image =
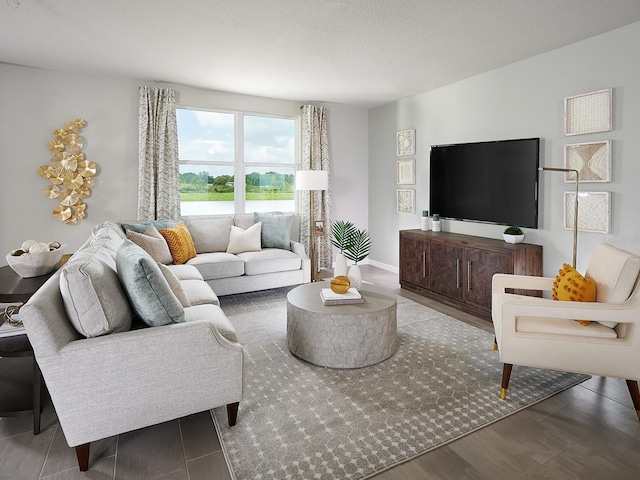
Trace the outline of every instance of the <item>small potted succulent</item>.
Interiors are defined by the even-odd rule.
[[[523,242],[525,237],[524,233],[519,227],[515,226],[510,226],[504,230],[503,235],[505,242],[515,244]]]

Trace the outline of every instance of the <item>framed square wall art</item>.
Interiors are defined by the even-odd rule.
[[[587,182],[610,182],[611,172],[610,145],[610,141],[601,141],[585,143],[565,145],[564,162],[565,168],[576,169],[579,173],[578,178],[580,183]],[[565,182],[575,182],[575,172],[565,172]]]
[[[397,156],[415,155],[415,129],[397,132]]]
[[[610,233],[610,206],[611,192],[579,192],[578,230],[599,233]],[[574,224],[574,220],[575,192],[564,192],[564,228],[573,230]]]
[[[415,159],[409,159],[405,160],[397,160],[397,185],[410,184],[415,184]]]
[[[611,88],[565,98],[565,135],[567,136],[591,133],[612,131],[612,90]]]
[[[397,189],[397,213],[406,213],[411,214],[415,213],[415,191],[410,189]]]

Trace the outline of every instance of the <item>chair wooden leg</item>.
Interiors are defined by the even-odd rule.
[[[80,471],[84,472],[88,470],[89,459],[90,443],[85,444],[81,445],[75,447],[79,467]]]
[[[626,380],[626,381],[633,403],[635,409],[639,420],[640,420],[640,391],[638,386],[638,382],[633,380]]]
[[[500,350],[499,349],[497,342],[497,338],[494,336],[493,350],[496,351]]]
[[[507,395],[507,391],[512,370],[513,364],[503,363],[503,369],[500,398],[505,399]]]
[[[239,402],[234,402],[236,403],[229,404],[227,405],[228,423],[230,427],[235,425],[236,423],[238,410],[239,406]]]

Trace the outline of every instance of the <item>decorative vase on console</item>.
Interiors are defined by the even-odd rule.
[[[371,246],[369,231],[356,229],[354,234],[352,243],[345,249],[344,254],[348,259],[353,261],[355,263],[349,268],[348,277],[351,283],[351,286],[357,289],[361,288],[362,284],[362,278],[358,263],[366,258],[370,252]]]
[[[347,263],[344,251],[350,248],[357,230],[355,225],[347,221],[337,221],[331,225],[331,231],[332,235],[331,240],[332,245],[339,249],[339,253],[337,255],[334,270],[334,276],[347,276]]]

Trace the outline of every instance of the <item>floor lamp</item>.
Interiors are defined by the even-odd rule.
[[[322,191],[328,189],[328,171],[324,170],[305,170],[296,172],[296,191],[309,191],[310,199],[310,211],[309,226],[310,248],[311,274],[311,282],[321,281],[322,279],[318,278],[318,264],[316,256],[316,243],[314,207],[314,197],[315,191]]]
[[[578,218],[578,214],[579,178],[579,174],[578,170],[574,169],[563,168],[545,167],[539,167],[539,171],[549,171],[566,172],[574,172],[575,176],[576,190],[575,194],[574,217],[573,254],[573,268],[576,269],[577,249]]]

